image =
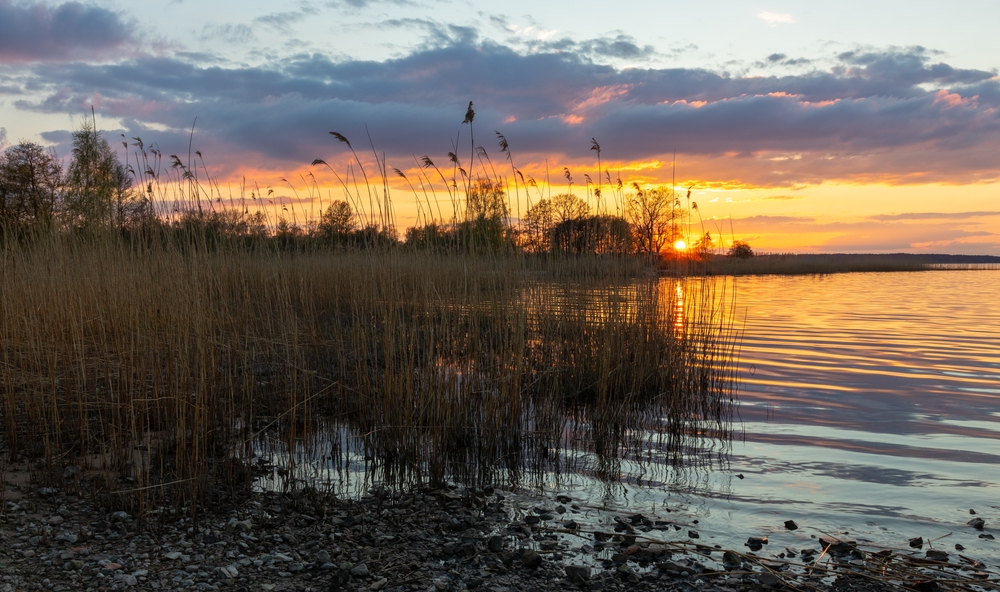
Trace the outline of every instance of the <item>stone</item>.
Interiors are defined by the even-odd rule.
[[[922,537],[917,537],[909,539],[908,543],[911,548],[921,548],[923,545],[923,541]]]
[[[137,578],[130,574],[121,574],[119,577],[122,582],[127,586],[133,586],[137,585]]]
[[[369,569],[365,563],[361,563],[349,569],[349,573],[355,577],[366,577],[370,575]]]
[[[571,582],[578,583],[582,583],[591,580],[591,568],[587,566],[577,565],[565,565],[565,570],[567,577]]]
[[[57,515],[49,518],[47,522],[50,525],[56,526],[62,524],[65,520],[61,515]]]
[[[543,562],[541,555],[535,551],[530,549],[525,551],[521,558],[523,566],[530,568],[538,568]]]
[[[972,527],[978,530],[983,530],[985,526],[985,521],[981,518],[975,518],[967,522],[967,525]]]
[[[388,579],[383,577],[377,580],[371,584],[370,589],[376,592],[380,590],[385,587],[388,583]]]
[[[793,520],[788,520],[784,522],[784,525],[787,530],[794,530],[798,529],[798,527],[797,523]]]
[[[688,530],[688,534],[690,538],[695,539],[700,538],[700,537],[699,533],[693,530]]]
[[[742,565],[742,558],[737,554],[731,551],[725,551],[723,555],[723,564],[728,568],[734,568],[738,567]]]
[[[949,557],[949,554],[943,551],[935,549],[930,549],[926,552],[926,556],[931,559],[947,561]]]
[[[760,584],[768,586],[774,586],[778,584],[780,580],[777,576],[769,572],[765,572],[757,575],[757,580]]]

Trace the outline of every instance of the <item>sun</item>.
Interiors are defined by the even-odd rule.
[[[681,251],[685,249],[687,245],[686,244],[683,240],[678,240],[678,241],[674,243],[674,248],[679,251]]]

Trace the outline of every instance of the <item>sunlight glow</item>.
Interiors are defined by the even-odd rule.
[[[684,240],[679,240],[674,243],[674,248],[679,251],[684,250],[687,246]]]

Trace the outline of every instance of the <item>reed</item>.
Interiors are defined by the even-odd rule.
[[[727,442],[735,403],[738,339],[727,282],[701,277],[665,281],[648,261],[581,233],[578,257],[553,252],[529,256],[521,249],[507,187],[484,149],[475,146],[469,104],[470,158],[465,171],[454,147],[450,180],[428,157],[416,161],[416,174],[393,169],[371,144],[378,175],[370,175],[346,136],[330,132],[354,157],[343,176],[320,158],[314,161],[334,172],[346,199],[311,226],[302,226],[296,207],[267,208],[274,190],[243,183],[239,197],[224,198],[218,182],[198,173],[198,161],[170,155],[171,168],[160,170],[161,153],[135,138],[136,215],[82,232],[70,222],[0,234],[0,249],[3,431],[0,470],[27,465],[36,482],[98,496],[107,507],[127,508],[148,519],[166,508],[181,508],[197,521],[199,509],[251,493],[259,476],[274,476],[273,487],[331,487],[362,474],[365,483],[394,488],[443,483],[519,485],[568,471],[588,471],[615,483],[624,463],[645,463],[652,472],[720,459],[709,442]],[[410,187],[424,226],[408,232],[406,246],[399,242],[389,180],[390,169]],[[527,189],[535,182],[515,169],[506,138],[497,133],[515,178]],[[443,184],[453,211],[443,211],[437,199],[436,178]],[[317,201],[318,184],[313,177],[309,202]],[[360,227],[337,212],[359,217]]]
[[[572,469],[577,449],[611,479],[616,463],[660,450],[670,458],[661,464],[684,464],[684,439],[700,433],[726,439],[735,397],[734,357],[737,340],[724,298],[710,278],[666,283],[642,267],[592,258],[556,262],[522,258],[376,248],[300,251],[255,248],[239,241],[204,247],[173,239],[147,244],[116,239],[86,240],[59,234],[29,243],[7,243],[0,252],[3,297],[0,301],[4,465],[27,462],[38,483],[79,490],[148,516],[163,506],[182,507],[197,518],[197,509],[250,492],[264,456],[292,477],[304,457],[324,456],[332,473],[343,473],[353,459],[368,458],[368,478],[391,487],[452,481],[473,485],[506,481],[515,484],[527,476]],[[283,487],[303,486],[288,478]]]

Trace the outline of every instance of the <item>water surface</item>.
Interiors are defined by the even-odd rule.
[[[693,476],[673,473],[662,487],[625,486],[615,491],[606,489],[602,507],[623,512],[633,510],[665,513],[667,507],[699,523],[703,536],[727,546],[750,535],[770,534],[772,554],[787,546],[814,546],[811,535],[834,534],[905,548],[910,537],[940,538],[933,546],[953,552],[956,542],[967,548],[962,554],[1000,561],[1000,306],[1000,274],[996,271],[950,271],[747,277],[736,279],[736,311],[746,321],[739,364],[741,377],[738,437],[731,445],[728,464]],[[972,509],[988,523],[982,533],[966,526]],[[782,525],[791,518],[803,527],[791,534]],[[575,483],[581,496],[589,489],[585,479]],[[983,533],[994,534],[996,541],[978,538]]]

